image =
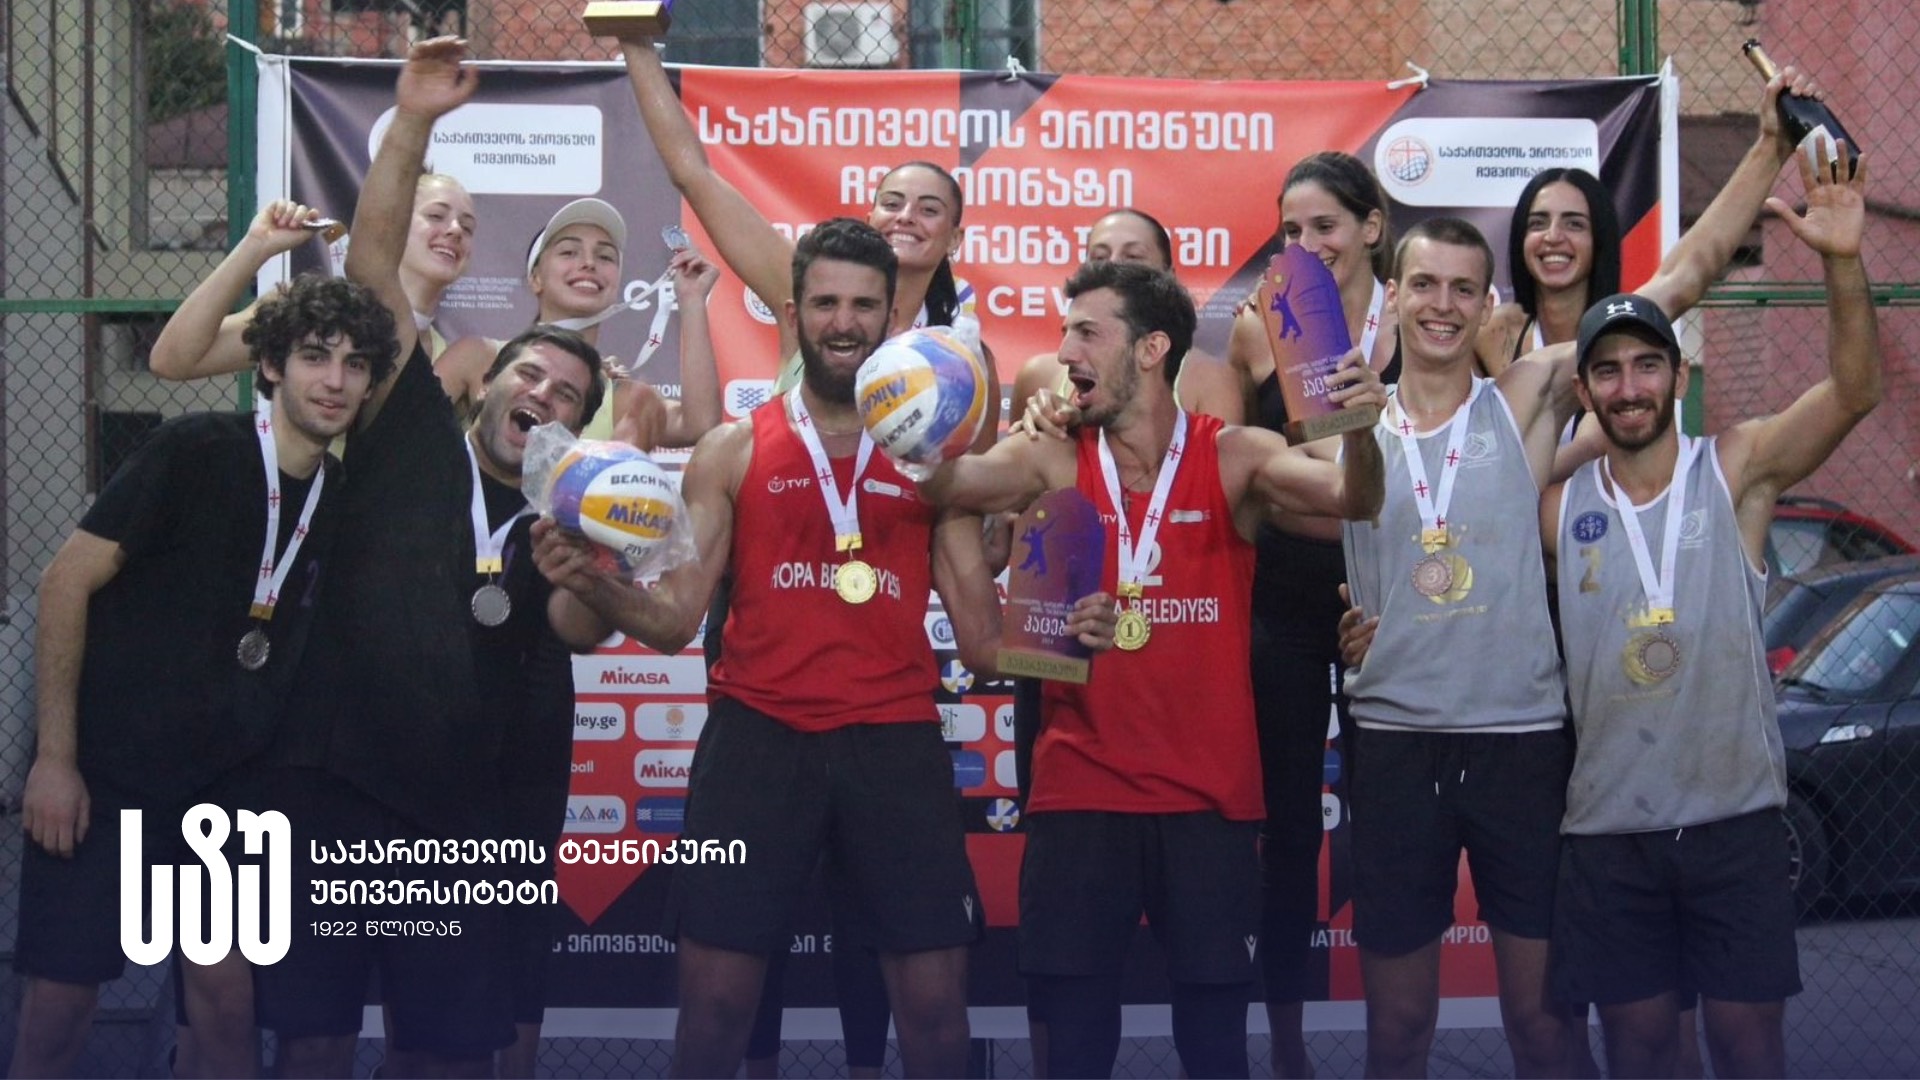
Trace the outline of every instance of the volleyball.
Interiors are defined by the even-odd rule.
[[[864,362],[856,375],[855,398],[864,426],[876,445],[895,462],[931,467],[965,452],[977,436],[988,413],[989,384],[979,352],[946,328],[934,327],[910,331],[887,340]]]
[[[608,551],[628,571],[645,563],[649,555],[671,535],[679,504],[677,494],[669,477],[641,451],[618,444],[591,443],[567,452],[554,467],[548,492],[553,518],[560,527],[581,535]]]

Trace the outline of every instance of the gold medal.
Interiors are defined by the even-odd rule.
[[[834,574],[834,588],[839,597],[847,603],[857,605],[866,603],[876,595],[879,583],[877,574],[871,565],[859,559],[852,559],[837,567]]]
[[[1115,628],[1115,646],[1126,651],[1136,651],[1144,647],[1151,635],[1151,626],[1144,612],[1137,607],[1124,610],[1118,616]]]
[[[1678,672],[1681,666],[1682,654],[1677,639],[1661,629],[1645,629],[1630,635],[1623,652],[1623,667],[1628,678],[1641,686],[1650,686],[1663,682]]]

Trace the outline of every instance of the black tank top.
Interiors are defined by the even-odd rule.
[[[1303,643],[1317,649],[1332,649],[1337,642],[1337,622],[1344,610],[1336,589],[1346,578],[1341,543],[1293,535],[1268,524],[1262,524],[1256,542],[1257,555],[1252,596],[1253,612],[1271,639]],[[1276,371],[1271,373],[1256,387],[1253,423],[1269,430],[1282,431],[1288,418]],[[1396,383],[1402,367],[1401,346],[1396,334],[1392,356],[1381,374],[1384,383]]]

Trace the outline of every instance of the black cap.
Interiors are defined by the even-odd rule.
[[[1637,294],[1621,293],[1606,298],[1590,307],[1582,317],[1578,329],[1577,370],[1583,373],[1588,366],[1589,355],[1594,344],[1604,334],[1637,329],[1649,335],[1665,347],[1677,367],[1681,361],[1681,350],[1671,321],[1657,304]]]

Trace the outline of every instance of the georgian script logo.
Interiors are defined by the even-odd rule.
[[[181,866],[157,864],[150,867],[151,939],[143,937],[147,905],[143,903],[142,811],[135,809],[121,810],[120,941],[124,955],[135,964],[152,965],[165,961],[173,950],[176,924],[173,909],[176,873],[179,893],[178,942],[186,960],[209,966],[225,958],[235,946],[235,895],[239,901],[238,948],[250,963],[263,966],[277,963],[288,951],[291,934],[291,824],[279,811],[260,813],[238,810],[238,826],[246,855],[266,854],[267,907],[263,937],[259,864],[241,864],[237,876],[221,850],[234,828],[225,810],[205,802],[186,811],[181,822],[181,834],[200,863]]]

